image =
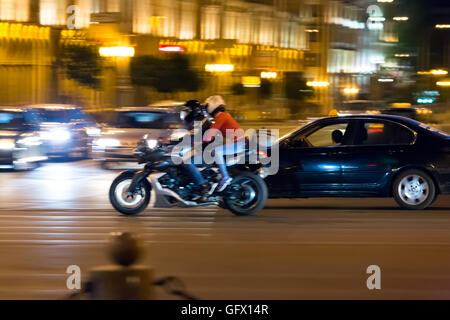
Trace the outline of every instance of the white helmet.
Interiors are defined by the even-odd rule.
[[[207,104],[207,112],[210,114],[212,114],[217,108],[221,106],[225,106],[225,102],[223,98],[219,95],[209,96],[205,101],[205,104]]]

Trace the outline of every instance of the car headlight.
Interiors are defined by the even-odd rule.
[[[180,112],[180,120],[184,121],[187,115],[187,112],[183,110],[181,111]]]
[[[117,147],[121,145],[121,144],[120,140],[116,139],[108,138],[103,138],[96,140],[94,143],[99,146],[104,148],[107,147]]]
[[[42,132],[41,135],[42,139],[46,140],[59,141],[66,141],[70,139],[71,135],[69,131],[64,129],[53,129],[53,130]]]
[[[90,128],[86,128],[86,134],[89,136],[100,136],[101,132],[101,129],[94,127],[88,127]]]
[[[35,146],[43,144],[40,138],[41,137],[36,136],[29,136],[18,140],[17,143],[18,144],[20,144],[28,146]]]
[[[152,149],[156,147],[158,143],[158,141],[154,139],[148,139],[146,140],[147,146],[148,148]]]
[[[14,139],[4,139],[0,140],[0,150],[9,150],[14,149],[15,145],[15,143]]]

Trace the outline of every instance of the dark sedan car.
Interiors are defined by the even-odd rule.
[[[97,127],[96,123],[91,120],[80,107],[73,105],[45,104],[27,106],[27,107],[37,113],[41,119],[41,136],[45,144],[48,156],[58,156],[68,158],[87,158],[89,154],[92,137],[100,135],[100,128]]]
[[[269,193],[272,198],[327,197],[394,197],[401,207],[409,209],[422,209],[430,205],[436,199],[437,195],[450,193],[450,135],[414,120],[399,116],[383,115],[362,115],[319,119],[280,139],[279,144],[280,167],[278,173],[266,178],[269,189]]]

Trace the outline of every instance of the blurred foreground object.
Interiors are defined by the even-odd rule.
[[[83,284],[83,289],[69,296],[69,299],[73,299],[85,294],[90,294],[89,299],[100,300],[144,300],[155,299],[154,286],[162,286],[168,294],[180,297],[184,299],[195,300],[196,298],[187,293],[183,282],[175,276],[168,276],[154,281],[153,268],[136,264],[143,255],[144,251],[144,246],[142,241],[130,232],[114,232],[110,234],[110,240],[108,246],[108,252],[112,261],[116,264],[97,267],[91,270],[88,282]]]
[[[115,265],[102,266],[95,268],[91,271],[92,291],[92,299],[101,300],[130,300],[153,299],[153,294],[151,285],[153,277],[153,268],[134,264],[142,257],[143,251],[143,246],[140,240],[135,236],[130,233],[124,232],[112,233],[108,249],[109,254]]]

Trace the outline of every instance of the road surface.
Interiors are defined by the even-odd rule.
[[[328,199],[270,200],[265,210],[255,217],[236,217],[226,211],[214,208],[149,210],[137,217],[123,217],[111,208],[107,199],[107,189],[118,172],[99,169],[92,161],[48,163],[36,170],[27,172],[0,172],[0,299],[58,299],[66,297],[70,292],[66,287],[66,268],[70,265],[81,266],[83,280],[87,280],[89,268],[109,263],[105,248],[109,233],[115,231],[133,231],[145,241],[146,254],[141,263],[154,266],[156,276],[176,275],[182,278],[192,294],[203,299],[359,299],[450,298],[450,197],[440,197],[430,210],[411,212],[398,209],[392,199]],[[381,290],[368,290],[366,268],[375,264],[381,268]],[[157,290],[158,298],[171,298],[163,292]]]

